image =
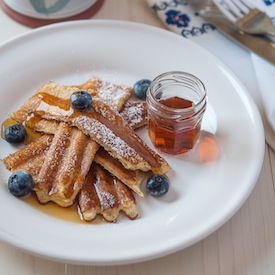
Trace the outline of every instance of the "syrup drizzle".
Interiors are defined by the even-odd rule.
[[[35,113],[41,116],[49,116],[53,115],[56,119],[68,121],[82,130],[86,130],[85,133],[90,135],[93,138],[99,135],[97,140],[99,144],[103,137],[105,141],[101,143],[102,146],[106,145],[131,162],[140,156],[156,170],[162,165],[159,161],[161,158],[157,159],[155,153],[150,150],[148,146],[145,145],[128,124],[126,124],[121,116],[109,106],[99,99],[94,99],[92,108],[83,111],[79,111],[71,108],[69,100],[61,99],[49,94],[43,93],[39,94],[42,99],[41,103],[36,109]],[[49,106],[48,102],[50,103],[55,102],[54,105]],[[96,134],[94,134],[93,130],[97,130]],[[106,133],[103,136],[102,132]],[[54,108],[55,105],[58,108]]]
[[[27,134],[26,138],[23,143],[24,144],[26,145],[32,142],[37,140],[38,139],[42,136],[42,134],[37,132],[33,130],[27,126],[24,126],[26,130]],[[17,124],[19,123],[11,118],[8,118],[2,123],[1,128],[1,136],[5,141],[5,137],[4,135],[5,129],[9,126],[13,124]]]

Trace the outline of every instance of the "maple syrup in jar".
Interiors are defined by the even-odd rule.
[[[199,137],[202,119],[207,105],[207,99],[206,90],[203,83],[195,76],[188,73],[176,71],[173,71],[162,74],[153,80],[148,88],[147,97],[149,134],[151,140],[154,146],[161,151],[173,155],[175,155],[187,152],[191,150]]]

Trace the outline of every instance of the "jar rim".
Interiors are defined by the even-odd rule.
[[[204,83],[196,76],[190,73],[185,72],[181,71],[169,71],[159,75],[154,79],[153,79],[148,88],[147,97],[150,97],[148,98],[154,102],[152,103],[157,105],[157,107],[169,112],[180,113],[187,113],[193,110],[202,104],[205,105],[204,102],[206,100],[207,92]],[[200,100],[192,105],[192,106],[184,108],[175,108],[167,106],[163,104],[158,100],[156,99],[155,95],[152,94],[152,89],[157,82],[168,76],[173,76],[176,80],[179,76],[184,78],[193,80],[199,86],[201,93],[202,91],[202,96]]]

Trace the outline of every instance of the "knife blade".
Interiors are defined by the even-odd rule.
[[[275,43],[267,38],[260,36],[251,35],[247,34],[240,30],[223,15],[222,13],[211,0],[207,0],[203,1],[199,0],[189,0],[188,3],[193,10],[201,16],[204,20],[208,22],[214,26],[225,35],[234,41],[248,50],[252,51],[274,65],[275,65]]]

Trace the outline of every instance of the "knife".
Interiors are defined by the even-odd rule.
[[[206,1],[198,0],[189,0],[187,1],[191,8],[205,20],[213,25],[225,35],[240,45],[253,52],[275,65],[275,42],[272,41],[262,36],[249,35],[240,30],[232,23],[226,18],[214,3],[210,0],[204,0]]]

